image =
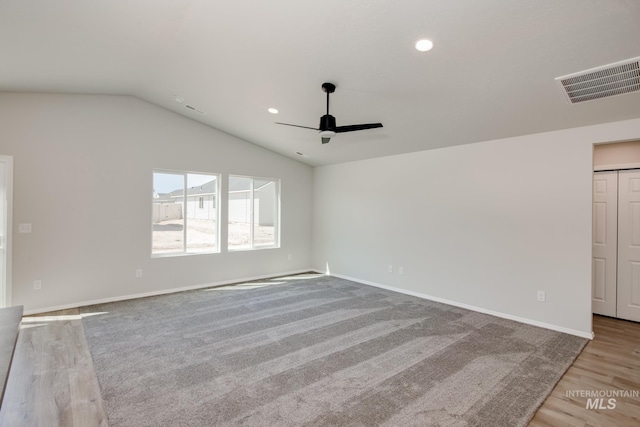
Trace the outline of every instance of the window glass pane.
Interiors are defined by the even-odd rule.
[[[228,245],[229,249],[242,249],[251,247],[251,219],[252,215],[251,196],[251,189],[252,179],[250,178],[229,176],[229,183],[228,208]]]
[[[215,252],[217,248],[217,185],[217,181],[216,176],[201,174],[187,174],[186,218],[187,236],[186,251],[190,253]]]
[[[276,183],[273,181],[257,180],[254,180],[254,233],[253,240],[254,246],[275,246],[275,226],[277,219],[276,202]]]
[[[152,241],[152,254],[179,252],[183,252],[184,248],[184,227],[183,202],[184,174],[161,173],[153,172],[153,218]]]
[[[229,181],[229,205],[228,250],[241,250],[257,248],[279,247],[279,180],[246,177],[230,176]]]
[[[153,171],[153,207],[152,254],[166,254],[209,253],[218,251],[218,188],[219,176],[214,174],[200,174],[181,172],[165,172]]]

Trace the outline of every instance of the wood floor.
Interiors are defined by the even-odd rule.
[[[3,405],[0,411],[0,427],[40,426],[107,427],[108,423],[79,314],[76,309],[30,317],[24,319]],[[587,409],[588,397],[583,394],[610,390],[640,394],[640,324],[598,316],[594,316],[595,339],[589,343],[546,400],[529,425],[534,427],[543,426],[640,426],[640,397],[615,397],[615,409]],[[602,407],[607,408],[610,396],[605,396]]]
[[[40,426],[73,426],[77,427],[108,426],[100,391],[78,311],[73,309],[37,316],[24,317],[10,373],[4,400],[0,409],[0,426],[5,427]]]
[[[551,394],[545,401],[529,425],[530,427],[549,426],[601,426],[605,427],[640,426],[640,356],[640,323],[626,321],[595,315],[594,320],[595,339],[589,342],[581,354],[559,382]],[[600,392],[603,391],[631,392],[635,397],[612,397],[615,401],[609,402],[610,397],[605,395],[604,400],[597,406],[605,408],[614,402],[616,408],[606,409],[587,409],[589,392]],[[593,396],[590,404],[595,404]]]

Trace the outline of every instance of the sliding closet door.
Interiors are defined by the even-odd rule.
[[[617,235],[618,172],[594,172],[593,195],[593,228],[592,235],[593,241],[592,248],[592,309],[594,313],[612,317],[616,317]]]
[[[619,171],[618,246],[618,274],[617,297],[617,317],[629,320],[640,321],[640,171],[636,170]]]

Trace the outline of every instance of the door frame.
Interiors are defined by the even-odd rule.
[[[629,164],[619,164],[604,166],[595,167],[593,168],[594,172],[612,171],[617,170],[615,171],[630,169],[640,169],[640,163],[633,163]]]
[[[11,306],[12,300],[12,237],[13,189],[13,156],[8,156],[0,155],[0,163],[4,163],[5,167],[5,177],[6,211],[6,230],[4,230],[5,263],[4,276],[0,278],[0,307],[6,307]]]

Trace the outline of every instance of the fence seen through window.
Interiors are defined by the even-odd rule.
[[[271,179],[237,176],[231,175],[229,179],[228,198],[228,247],[229,251],[279,247],[280,207],[280,182],[276,179]]]

